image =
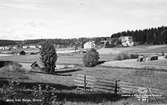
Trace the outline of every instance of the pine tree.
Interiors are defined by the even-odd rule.
[[[45,41],[42,45],[41,52],[40,50],[41,59],[44,64],[45,68],[44,69],[45,72],[49,73],[53,73],[55,69],[55,64],[57,60],[57,54],[53,44],[49,41]]]

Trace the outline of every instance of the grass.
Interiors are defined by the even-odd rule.
[[[70,89],[69,87],[65,87],[61,86],[58,89],[59,86],[57,86],[53,84],[46,84],[36,83],[32,84],[28,83],[13,82],[9,81],[4,81],[2,86],[2,83],[0,89],[0,90],[4,89],[2,90],[4,91],[0,91],[0,99],[3,100],[9,99],[12,100],[17,99],[21,100],[23,99],[33,101],[31,100],[36,99],[41,100],[38,102],[31,102],[31,105],[36,105],[40,104],[41,105],[45,105],[47,102],[47,105],[63,104],[64,105],[104,105],[117,105],[134,104],[136,105],[141,103],[135,98],[133,97],[128,98],[126,97],[118,96],[116,97],[115,95],[107,93],[87,93],[89,94],[82,93],[79,91],[59,91],[59,89],[63,89],[65,88]],[[27,102],[23,101],[25,102],[20,102],[19,105],[24,103],[25,104]],[[29,103],[28,101],[26,105]],[[152,102],[150,103],[154,103],[156,102]],[[1,84],[2,82],[2,81],[0,82]],[[145,104],[147,104],[146,102]]]
[[[149,78],[144,76],[142,70],[141,72],[139,71],[128,69],[120,69],[106,68],[98,66],[97,67],[91,68],[82,67],[82,70],[70,72],[67,72],[67,74],[71,74],[73,75],[69,76],[63,76],[47,74],[39,73],[22,73],[18,71],[19,72],[2,72],[2,70],[1,69],[0,77],[9,77],[13,80],[14,79],[18,80],[22,80],[22,82],[27,82],[37,84],[37,82],[46,84],[50,83],[55,85],[58,89],[59,86],[59,89],[65,89],[60,92],[64,92],[63,91],[66,93],[62,96],[68,96],[68,94],[64,91],[67,89],[74,86],[74,81],[73,81],[77,74],[81,74],[86,73],[87,75],[91,75],[95,77],[97,79],[109,79],[113,80],[118,79],[118,80],[130,82],[138,86],[146,86],[145,81],[151,79],[152,82],[151,85],[154,89],[155,88],[161,89],[164,94],[167,93],[165,90],[166,90],[167,86],[167,82],[165,81],[167,78],[166,76],[167,74],[166,72],[154,72],[154,78]],[[84,103],[89,105],[100,104],[110,104],[110,103],[114,104],[113,102],[107,99],[103,102],[91,102],[87,101],[86,103],[81,101],[72,101],[69,97],[67,101],[66,99],[67,104],[75,104],[75,103],[83,105],[82,104]],[[62,74],[66,74],[66,73],[63,72]],[[25,76],[29,76],[27,77],[25,78]],[[24,76],[25,79],[23,79]],[[75,96],[78,97],[78,96],[79,95]],[[150,73],[145,73],[148,74]],[[61,87],[64,86],[66,87]],[[126,102],[125,99],[124,101]],[[92,98],[91,100],[93,100]],[[119,101],[118,102],[119,104]]]
[[[25,55],[19,56],[16,55],[12,56],[1,56],[0,59],[1,60],[9,61],[7,60],[12,61],[14,61],[22,63],[27,63],[25,62],[29,63],[32,63],[37,60],[39,60],[40,55]],[[57,63],[60,64],[82,64],[82,55],[60,55],[62,54],[58,55],[58,58]]]
[[[11,81],[5,81],[7,80],[2,81],[1,79],[0,84],[0,100],[12,99],[10,100],[18,99],[22,100],[23,99],[27,99],[31,100],[34,99],[38,99],[42,100],[39,103],[43,105],[43,102],[48,103],[47,105],[55,105],[53,104],[49,103],[53,101],[52,98],[54,97],[56,103],[66,103],[70,102],[72,103],[74,102],[81,103],[85,102],[90,103],[97,103],[95,104],[101,103],[105,100],[112,101],[117,101],[123,98],[124,97],[117,96],[117,99],[114,94],[106,93],[97,93],[97,92],[85,94],[84,92],[72,90],[73,89],[77,88],[75,87],[69,87],[61,85],[41,83],[24,83],[16,81],[15,82]],[[35,102],[34,102],[32,105],[40,104]],[[21,105],[24,102],[20,102]],[[68,90],[66,91],[61,91],[63,90]],[[4,91],[1,91],[2,90]],[[28,91],[25,91],[26,90]]]
[[[124,68],[104,67],[100,65],[97,66],[92,68],[88,68],[83,66],[82,63],[82,59],[83,55],[81,54],[59,54],[57,64],[72,64],[76,65],[79,70],[67,69],[67,71],[60,72],[63,70],[59,70],[59,73],[51,75],[52,74],[47,74],[39,72],[32,72],[26,71],[28,72],[23,72],[17,71],[19,72],[12,71],[8,71],[5,69],[0,69],[0,77],[3,78],[7,78],[19,80],[23,82],[36,83],[38,83],[37,82],[46,84],[49,83],[56,84],[58,88],[58,86],[62,85],[60,86],[73,87],[74,85],[74,78],[75,80],[77,74],[85,74],[93,76],[97,79],[102,79],[119,80],[133,83],[134,85],[143,86],[147,86],[148,81],[150,85],[150,86],[154,88],[160,89],[164,94],[167,94],[167,90],[166,92],[167,86],[167,81],[166,83],[167,77],[167,72],[154,71],[153,76],[151,77],[147,77],[142,74],[145,69],[141,69],[127,68],[129,69]],[[105,100],[102,102],[97,103],[95,102],[80,102],[68,100],[65,101],[65,105],[86,105],[84,104],[90,105],[101,104],[108,105],[112,104],[115,105],[126,104],[127,100],[128,102],[132,102],[127,99],[124,99],[117,102],[113,102],[109,100]],[[37,58],[38,60],[39,55],[27,55],[23,56],[12,56],[0,57],[0,60],[10,60],[20,62],[34,62]],[[104,54],[104,53],[100,55],[102,60],[108,61],[109,60],[113,60],[114,56],[110,53],[108,54]],[[165,61],[164,63],[160,62],[162,63],[157,63],[157,65],[166,65]],[[143,64],[143,67],[147,66],[146,65],[150,66],[151,64]],[[161,100],[159,99],[160,102],[165,102],[166,99]],[[129,63],[124,63],[125,65],[129,65]],[[154,62],[152,65],[155,65]],[[123,48],[124,52],[125,48]],[[143,47],[139,48],[142,49]],[[132,48],[128,49],[130,49],[129,52]],[[138,49],[136,48],[134,48],[134,49]],[[151,49],[154,47],[150,48]],[[160,47],[155,47],[158,48]],[[118,62],[117,65],[119,64]]]

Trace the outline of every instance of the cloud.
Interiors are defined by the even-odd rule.
[[[30,9],[34,10],[35,9],[40,9],[38,7],[33,4],[23,4],[25,5],[21,4],[3,4],[3,6],[13,8],[26,9]]]
[[[145,28],[154,27],[167,24],[166,22],[167,14],[166,16],[167,4],[167,0],[0,0],[0,14],[1,18],[0,21],[0,38],[6,38],[8,37],[2,37],[1,35],[6,35],[11,37],[7,38],[24,38],[23,39],[42,37],[54,38],[79,37],[88,35],[93,36],[103,36],[117,32],[127,30],[127,29],[132,30]],[[3,24],[6,24],[5,28]]]
[[[3,0],[1,1],[0,2],[0,7],[13,8],[24,9],[28,9],[32,10],[41,9],[38,4],[38,1],[36,0]]]

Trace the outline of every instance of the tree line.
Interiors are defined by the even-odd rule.
[[[26,40],[21,41],[9,40],[0,40],[0,46],[5,46],[12,45],[10,46],[17,45],[34,45],[41,44],[46,41],[50,41],[52,43],[56,45],[59,45],[64,48],[65,46],[65,48],[68,47],[73,47],[77,46],[78,47],[83,47],[84,43],[90,40],[95,41],[95,42],[97,45],[100,44],[101,41],[107,39],[105,38],[110,38],[108,37],[96,37],[94,38],[80,38],[64,39],[42,39]]]
[[[152,28],[142,30],[128,31],[119,32],[111,35],[111,37],[103,37],[85,38],[81,38],[63,39],[43,39],[25,40],[21,41],[9,40],[0,40],[0,46],[17,45],[23,45],[40,44],[48,40],[54,44],[64,48],[68,47],[72,47],[76,46],[79,47],[83,47],[84,43],[90,40],[95,41],[96,46],[97,45],[100,45],[102,41],[114,38],[119,38],[121,36],[132,36],[134,41],[135,42],[139,44],[167,44],[167,27],[163,26],[162,27]]]
[[[16,45],[18,43],[16,41],[10,40],[0,40],[0,46],[5,46],[12,45]]]
[[[135,42],[139,44],[151,44],[149,45],[156,44],[167,44],[167,27],[163,26],[162,27],[152,28],[142,30],[128,31],[130,30],[126,31],[125,31],[113,34],[112,36],[111,34],[111,38],[119,38],[121,36],[132,36],[134,41]]]

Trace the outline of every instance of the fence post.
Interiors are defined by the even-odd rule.
[[[117,88],[118,88],[117,84],[117,80],[115,80],[115,89],[114,93],[117,97]]]
[[[86,74],[84,74],[84,90],[86,93],[86,84],[87,86],[86,78]]]

